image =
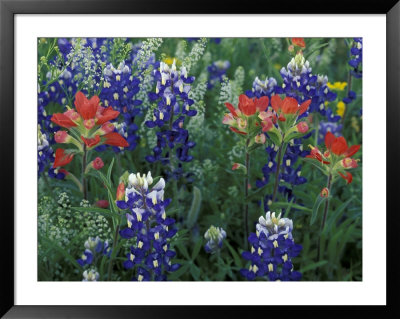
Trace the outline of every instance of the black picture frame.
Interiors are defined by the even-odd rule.
[[[294,1],[281,5],[275,1],[256,3],[250,0],[243,3],[204,1],[192,2],[177,0],[171,0],[166,3],[161,0],[138,0],[134,1],[118,0],[79,0],[0,0],[0,146],[3,154],[0,158],[0,180],[2,184],[0,226],[1,259],[0,288],[1,292],[0,313],[5,318],[132,318],[175,317],[225,317],[231,314],[242,317],[264,315],[307,316],[314,315],[352,317],[366,314],[384,317],[397,317],[400,313],[397,306],[399,277],[396,273],[396,258],[399,241],[396,232],[399,222],[396,203],[397,180],[399,176],[397,166],[400,161],[398,138],[400,134],[399,116],[400,98],[399,82],[400,64],[400,4],[397,0],[383,1],[341,0],[324,2],[320,0]],[[140,14],[152,13],[159,14],[173,13],[178,14],[212,14],[235,13],[301,14],[305,13],[322,14],[385,14],[387,23],[386,36],[387,111],[386,121],[387,128],[386,148],[386,172],[381,170],[381,164],[379,145],[376,145],[376,160],[377,174],[387,174],[387,198],[386,207],[387,229],[387,278],[381,278],[387,282],[387,306],[333,306],[303,307],[295,306],[257,307],[140,306],[15,306],[14,267],[14,191],[15,166],[14,161],[14,122],[19,119],[14,118],[14,15],[20,14],[127,14],[131,13]],[[381,107],[377,106],[377,117]],[[383,211],[375,214],[385,214]]]

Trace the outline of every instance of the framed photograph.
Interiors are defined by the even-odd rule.
[[[283,305],[292,316],[319,310],[340,315],[372,311],[391,318],[396,314],[394,288],[398,281],[394,273],[395,213],[394,199],[397,153],[399,84],[399,25],[400,6],[395,0],[382,4],[339,3],[325,7],[292,2],[289,11],[265,4],[253,10],[205,3],[188,6],[177,1],[166,6],[156,1],[105,1],[97,3],[90,1],[1,1],[1,55],[0,116],[4,154],[1,158],[3,189],[2,315],[6,318],[121,317],[192,316],[219,315],[231,310],[246,317],[249,305],[252,311],[281,313]],[[243,306],[230,309],[210,306]]]

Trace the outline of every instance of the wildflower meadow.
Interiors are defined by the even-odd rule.
[[[38,208],[37,212],[38,250],[38,281],[362,281],[362,38],[38,38]]]

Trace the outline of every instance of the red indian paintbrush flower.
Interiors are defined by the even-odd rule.
[[[69,117],[66,114],[62,113],[56,113],[52,115],[51,121],[56,124],[62,127],[67,128],[74,127],[78,125]]]
[[[349,172],[344,172],[344,170],[355,168],[358,166],[357,160],[350,157],[354,155],[359,151],[361,145],[353,145],[349,147],[345,138],[341,136],[337,137],[329,131],[325,136],[325,145],[327,150],[322,154],[317,147],[310,146],[311,150],[310,155],[307,155],[306,157],[315,159],[322,163],[326,165],[330,165],[327,169],[329,172],[329,174],[333,174],[338,173],[341,177],[347,181],[347,183],[351,183],[353,178],[352,174]]]
[[[328,131],[325,137],[325,145],[327,149],[328,150],[337,155],[345,156],[346,157],[350,157],[357,153],[360,148],[360,145],[354,145],[350,147],[348,147],[346,140],[344,137],[336,137],[333,133],[329,132]]]
[[[82,116],[83,119],[86,120],[92,119],[95,117],[97,110],[99,106],[100,100],[98,96],[93,96],[89,101],[83,93],[79,91],[79,92],[76,93],[75,98],[74,104],[78,113]]]
[[[114,132],[112,132],[103,136],[104,140],[104,144],[120,147],[125,147],[129,146],[128,142],[118,133]]]
[[[308,108],[311,103],[311,99],[304,101],[300,106],[298,103],[296,99],[291,97],[285,97],[283,101],[279,95],[275,95],[271,97],[271,105],[274,110],[278,115],[280,121],[284,121],[287,119],[283,116],[289,114],[294,114],[301,115],[306,112]]]
[[[114,124],[108,121],[115,119],[120,113],[111,107],[112,106],[105,108],[100,105],[100,100],[97,95],[89,99],[81,92],[76,92],[74,104],[77,110],[70,109],[63,113],[57,113],[53,115],[51,120],[58,125],[66,128],[77,127],[77,129],[81,134],[81,139],[89,149],[90,148],[103,143],[115,146],[124,147],[129,146],[128,142],[118,133],[113,133],[114,128]],[[81,143],[76,140],[65,132],[59,131],[55,133],[56,141],[60,143],[68,143],[72,142],[76,145]]]
[[[269,102],[269,98],[265,96],[258,99],[256,98],[252,99],[243,94],[239,96],[238,108],[237,109],[230,103],[226,101],[225,105],[231,113],[229,113],[224,115],[223,124],[230,125],[230,128],[233,132],[244,135],[247,135],[247,125],[248,121],[247,118],[260,113],[264,112],[268,107]]]
[[[53,165],[53,169],[54,168],[67,165],[68,164],[71,162],[74,156],[74,154],[72,153],[66,153],[64,149],[58,148],[55,153],[55,157]]]
[[[292,42],[293,44],[302,48],[305,48],[306,46],[304,39],[305,38],[292,38]]]
[[[98,144],[101,140],[99,135],[97,135],[93,138],[86,138],[82,136],[81,137],[82,141],[86,144],[87,148],[88,146],[89,148],[94,146]]]

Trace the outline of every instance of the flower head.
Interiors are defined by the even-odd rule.
[[[353,145],[349,147],[345,138],[341,136],[337,137],[332,133],[328,131],[325,136],[325,142],[326,150],[323,154],[317,147],[310,146],[312,151],[306,157],[318,160],[324,167],[322,168],[331,174],[337,174],[347,181],[347,183],[352,183],[352,174],[344,170],[358,167],[358,160],[350,158],[357,153],[360,148],[360,145]]]
[[[240,273],[249,280],[253,280],[257,277],[263,278],[267,278],[271,281],[291,281],[300,280],[302,274],[293,270],[293,266],[291,258],[296,257],[300,252],[303,246],[295,244],[292,234],[293,226],[293,221],[287,218],[282,218],[280,213],[277,217],[275,213],[268,212],[265,217],[261,216],[256,227],[256,233],[252,233],[248,238],[252,250],[243,252],[242,256],[251,263],[249,269],[242,269]]]
[[[305,38],[292,38],[292,41],[293,45],[300,46],[298,47],[305,48],[306,46],[304,39]]]
[[[130,174],[128,180],[128,185],[125,191],[125,198],[121,199],[122,185],[118,186],[116,203],[119,208],[128,210],[126,217],[128,226],[120,231],[120,236],[125,239],[130,239],[134,238],[134,245],[132,245],[126,259],[123,264],[126,269],[130,269],[137,265],[136,274],[133,279],[138,281],[151,280],[167,280],[166,273],[179,269],[179,264],[172,264],[172,258],[177,254],[170,248],[169,239],[176,234],[177,230],[173,227],[175,222],[174,219],[167,217],[166,208],[172,200],[164,198],[165,179],[161,178],[154,186],[150,187],[153,183],[153,179],[150,172],[147,174]]]
[[[223,241],[226,237],[226,232],[222,228],[216,227],[212,225],[206,232],[203,237],[207,240],[205,247],[206,252],[211,253],[215,253],[218,249],[222,248],[222,245]]]

